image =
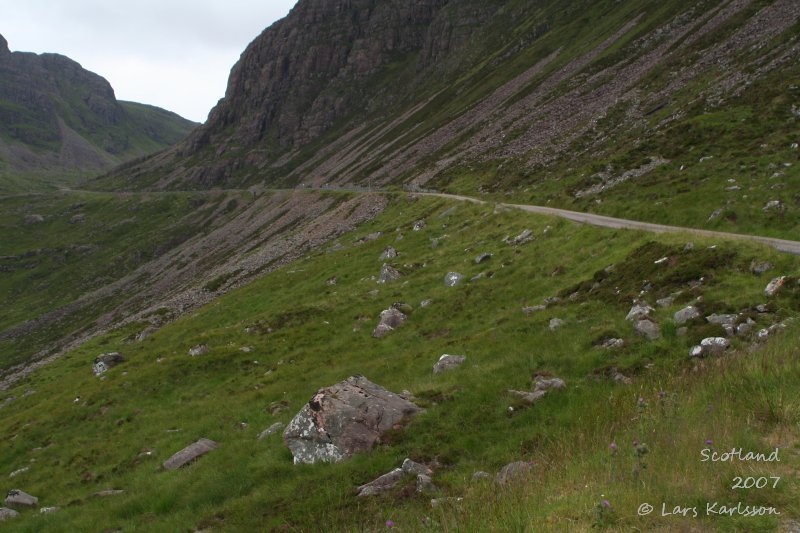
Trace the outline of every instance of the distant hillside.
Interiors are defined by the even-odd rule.
[[[743,232],[766,232],[786,236],[797,233],[800,207],[798,130],[800,116],[800,3],[795,0],[734,1],[640,0],[621,2],[614,0],[443,0],[380,2],[376,0],[301,0],[286,18],[275,23],[250,44],[232,70],[225,97],[211,113],[208,121],[173,149],[97,183],[105,189],[191,189],[246,186],[262,182],[272,186],[307,184],[403,185],[490,196],[651,221]]]
[[[73,60],[57,54],[10,53],[6,40],[0,35],[0,190],[22,190],[48,182],[63,183],[70,178],[86,177],[132,159],[153,153],[178,142],[197,125],[173,113],[151,106],[116,100],[113,89],[104,78],[86,70]]]

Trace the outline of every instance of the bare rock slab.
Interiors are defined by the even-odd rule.
[[[284,428],[285,424],[281,422],[276,422],[268,428],[261,432],[257,438],[257,440],[262,440],[267,437],[275,433]]]
[[[406,422],[408,418],[422,410],[414,404],[359,375],[355,375],[335,385],[320,389],[290,422],[283,433],[284,442],[294,456],[294,463],[338,462],[355,454],[371,449],[383,433]]]
[[[401,468],[396,468],[390,472],[381,476],[369,483],[357,487],[358,495],[360,497],[377,495],[390,490],[403,480],[406,474]]]
[[[196,442],[188,446],[175,454],[163,463],[163,467],[168,470],[176,470],[215,449],[219,446],[217,443],[209,439],[201,438]]]
[[[38,505],[38,498],[18,489],[15,489],[8,492],[4,502],[8,507],[34,507]]]

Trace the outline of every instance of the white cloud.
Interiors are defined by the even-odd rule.
[[[53,52],[66,55],[109,80],[119,99],[136,101],[165,108],[197,121],[204,121],[209,111],[224,94],[229,72],[247,45],[265,28],[288,13],[297,0],[138,0],[134,3],[115,0],[71,0],[67,3],[48,0],[26,0],[3,6],[0,31],[13,51]]]

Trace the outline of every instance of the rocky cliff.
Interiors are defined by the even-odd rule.
[[[443,0],[377,2],[373,0],[300,0],[289,16],[264,31],[244,52],[232,71],[227,91],[207,122],[174,150],[117,172],[96,184],[103,187],[174,188],[240,187],[262,182],[269,186],[394,184],[474,193],[498,191],[533,195],[529,200],[593,209],[598,194],[616,194],[625,184],[649,180],[664,188],[664,202],[675,200],[677,173],[700,157],[730,151],[735,146],[768,144],[775,159],[785,158],[777,147],[790,147],[800,101],[795,84],[781,82],[798,77],[800,4],[791,0],[634,1],[547,0],[543,2]],[[766,130],[776,142],[762,140]]]
[[[94,171],[107,169],[123,161],[162,149],[182,139],[196,125],[172,113],[149,106],[118,101],[110,84],[102,77],[84,69],[76,62],[62,55],[10,52],[7,41],[0,37],[0,162],[4,164],[0,170],[4,173],[54,171]]]

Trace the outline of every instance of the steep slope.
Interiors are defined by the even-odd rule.
[[[105,79],[84,69],[77,63],[62,55],[10,52],[6,40],[0,36],[0,171],[7,191],[12,176],[40,174],[81,173],[85,176],[108,169],[121,162],[153,153],[179,141],[196,125],[170,112],[150,106],[117,101],[112,88]]]
[[[798,173],[797,124],[800,119],[799,54],[800,5],[793,1],[613,1],[549,0],[544,2],[452,0],[448,2],[321,2],[302,0],[287,18],[272,26],[250,45],[232,71],[228,91],[205,125],[173,151],[110,176],[96,186],[171,188],[239,187],[262,181],[269,185],[323,184],[398,185],[471,193],[512,195],[526,201],[622,215],[634,198],[638,218],[747,232],[764,231],[784,236],[797,231]]]

